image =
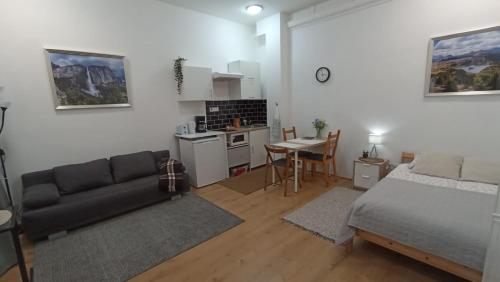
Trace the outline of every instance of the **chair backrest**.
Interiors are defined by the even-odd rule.
[[[334,158],[340,137],[340,130],[336,130],[338,131],[334,134],[331,132],[329,132],[326,142],[324,146],[323,159],[325,160],[328,158]]]
[[[272,154],[286,154],[288,157],[288,149],[284,148],[277,147],[269,145],[264,145],[265,148],[267,153],[266,163],[273,163],[274,161]]]
[[[295,139],[297,138],[295,126],[293,126],[292,129],[288,129],[288,130],[284,128],[282,129],[283,133],[283,140],[286,141],[290,139]],[[293,135],[293,138],[288,138],[288,135],[291,134]]]

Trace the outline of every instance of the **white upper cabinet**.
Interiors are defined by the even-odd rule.
[[[259,63],[239,60],[228,64],[228,68],[229,74],[219,73],[212,73],[212,69],[208,68],[188,66],[183,66],[183,73],[184,79],[183,81],[182,94],[177,96],[179,101],[196,101],[221,100],[258,99],[262,99],[262,95],[260,77],[260,68]],[[236,74],[241,74],[244,76],[240,79],[241,75]]]
[[[178,101],[202,101],[211,100],[213,91],[212,69],[210,68],[195,67],[189,66],[183,66],[183,76],[184,76],[182,92],[178,97]]]
[[[259,63],[239,60],[228,64],[228,71],[231,73],[240,73],[245,76],[240,80],[229,81],[229,95],[230,99],[262,99],[261,85],[260,80],[260,67]]]

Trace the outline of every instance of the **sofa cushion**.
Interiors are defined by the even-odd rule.
[[[164,150],[160,151],[154,151],[153,154],[155,161],[155,162],[157,166],[157,170],[159,173],[160,169],[160,165],[162,161],[162,160],[171,158],[170,157],[170,155],[169,150]]]
[[[47,183],[45,184],[40,184],[34,185],[25,190],[23,197],[23,204],[25,208],[31,209],[35,209],[52,205],[59,203],[60,195],[56,185],[52,183]]]
[[[70,194],[113,184],[113,181],[109,166],[109,161],[105,159],[99,159],[87,163],[67,165],[54,168],[54,177],[61,194]]]
[[[157,166],[152,151],[145,151],[131,154],[114,156],[110,158],[112,170],[115,183],[121,183],[130,180],[152,175],[157,173]]]
[[[53,169],[49,169],[51,170],[47,170],[39,171],[23,174],[21,178],[22,178],[22,183],[24,188],[39,184],[52,183],[54,183],[54,173]]]

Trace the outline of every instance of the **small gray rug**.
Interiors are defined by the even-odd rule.
[[[341,244],[354,236],[354,232],[347,225],[348,218],[352,204],[363,192],[347,188],[341,187],[336,187],[331,190],[323,194],[309,203],[284,217],[285,220],[327,239],[335,241],[337,244]]]
[[[188,193],[182,198],[164,202],[148,207],[90,226],[70,232],[67,236],[51,241],[43,241],[35,245],[34,272],[34,281],[38,282],[51,281],[123,281],[133,277],[243,222],[243,220],[235,216],[192,193]]]

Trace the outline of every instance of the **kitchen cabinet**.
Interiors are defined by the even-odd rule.
[[[229,95],[230,99],[262,99],[262,95],[260,77],[260,67],[259,63],[253,62],[243,61],[239,60],[228,64],[228,71],[231,73],[239,73],[243,74],[243,78],[240,80],[234,80],[229,82]]]
[[[202,101],[211,100],[213,91],[212,69],[210,68],[195,67],[189,66],[183,66],[183,75],[184,77],[182,90],[181,95],[178,95],[178,101]]]
[[[268,145],[270,142],[270,132],[269,128],[260,129],[254,130],[249,132],[250,157],[250,167],[253,168],[264,165],[266,162],[266,155],[267,157],[266,151],[264,145]]]
[[[186,167],[186,172],[189,176],[190,182],[194,187],[202,187],[222,180],[228,177],[228,168],[225,134],[218,132],[206,132],[208,133],[182,135],[178,135],[181,161]]]
[[[249,146],[247,145],[243,145],[245,146],[234,147],[228,148],[228,158],[228,164],[229,168],[231,168],[242,165],[248,164],[250,160]]]
[[[262,99],[262,96],[260,86],[260,80],[253,78],[246,78],[246,77],[242,79],[237,81],[229,81],[229,98],[232,100],[237,100],[258,99]]]

